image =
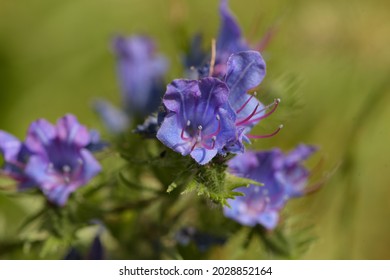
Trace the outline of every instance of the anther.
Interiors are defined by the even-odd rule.
[[[83,160],[80,158],[78,158],[77,161],[79,165],[82,165],[83,164]]]
[[[191,125],[191,121],[189,120],[188,119],[186,125],[189,126]]]
[[[216,118],[219,122],[220,118],[220,117],[217,113]]]
[[[202,130],[203,128],[200,124],[198,127],[198,130]]]

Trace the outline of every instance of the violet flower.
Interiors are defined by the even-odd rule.
[[[264,186],[260,186],[250,185],[248,188],[242,187],[235,190],[242,192],[245,196],[238,196],[233,199],[228,200],[230,207],[224,207],[224,215],[244,225],[251,226],[258,224],[262,225],[267,229],[272,230],[277,226],[279,219],[279,212],[290,198],[298,197],[304,195],[309,173],[301,163],[316,151],[316,147],[301,144],[286,155],[279,149],[274,149],[267,151],[258,152],[248,151],[231,159],[228,163],[230,172],[238,176],[248,178],[264,184]]]
[[[250,50],[250,48],[243,37],[241,29],[237,22],[236,18],[230,10],[228,4],[228,0],[221,0],[220,3],[219,9],[221,20],[220,28],[218,33],[216,49],[218,57],[217,56],[218,63],[225,64],[232,53]]]
[[[24,171],[27,161],[31,153],[21,141],[12,135],[4,131],[0,131],[0,153],[3,157],[4,164],[0,168],[0,174],[8,177],[16,181],[18,185],[18,190],[23,190],[35,186],[36,184],[33,179],[26,175]]]
[[[228,99],[236,115],[236,138],[225,146],[222,153],[231,152],[235,153],[244,151],[244,147],[243,142],[250,142],[249,138],[265,138],[270,137],[279,132],[282,126],[272,133],[265,135],[250,135],[249,132],[255,124],[271,115],[277,108],[281,100],[277,99],[272,103],[266,106],[259,102],[254,94],[247,94],[248,91],[259,86],[266,74],[266,65],[260,53],[255,51],[243,51],[231,55],[227,63],[227,71],[224,80],[228,86],[230,91]]]
[[[122,108],[117,108],[108,102],[103,100],[99,100],[94,103],[94,108],[110,133],[117,134],[125,132],[128,128],[133,117],[139,117],[143,118],[156,111],[161,103],[161,97],[164,91],[164,86],[163,79],[168,67],[168,63],[165,57],[158,55],[153,40],[145,36],[140,36],[122,37],[120,36],[114,39],[113,46],[117,59],[117,67],[122,99]]]
[[[69,114],[58,120],[57,124],[53,125],[45,120],[40,119],[32,123],[29,128],[25,143],[22,143],[17,139],[7,133],[0,131],[0,150],[4,157],[5,163],[2,172],[17,181],[19,185],[19,189],[23,189],[27,187],[38,186],[45,195],[49,201],[60,206],[64,206],[70,194],[80,187],[86,184],[101,170],[101,166],[94,157],[89,149],[95,150],[99,148],[103,147],[96,132],[91,132],[84,126],[78,123],[77,118]]]
[[[131,114],[138,115],[144,117],[156,111],[161,102],[161,97],[163,93],[163,78],[166,72],[168,64],[166,59],[163,56],[157,55],[154,43],[151,39],[145,36],[133,36],[128,38],[122,37],[117,37],[114,41],[114,48],[117,58],[118,75],[122,91],[122,98],[125,110]]]
[[[39,119],[31,124],[28,133],[26,140],[26,146],[32,153],[26,166],[25,173],[37,183],[42,191],[50,201],[58,205],[63,206],[66,202],[70,194],[93,178],[101,169],[100,165],[96,160],[90,151],[85,148],[91,143],[90,134],[86,127],[78,123],[77,119],[72,115],[67,115],[57,121],[55,126],[43,119]]]
[[[157,138],[164,144],[184,156],[189,154],[200,164],[206,164],[223,148],[228,141],[235,137],[235,115],[228,102],[228,97],[229,91],[225,83],[215,78],[210,77],[199,80],[190,80],[178,79],[169,84],[163,99],[163,103],[168,111],[157,133]]]

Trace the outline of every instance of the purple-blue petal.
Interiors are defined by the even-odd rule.
[[[80,152],[81,158],[83,162],[83,166],[82,173],[79,178],[82,184],[85,184],[94,177],[101,171],[101,166],[99,162],[94,157],[91,152],[86,149],[82,149]]]
[[[93,105],[95,110],[98,114],[102,121],[105,127],[110,133],[115,134],[120,134],[126,131],[130,124],[130,120],[128,116],[121,110],[117,108],[110,103],[104,100],[96,100]]]
[[[199,164],[203,165],[206,164],[212,160],[216,155],[218,151],[216,150],[218,149],[208,149],[200,147],[197,147],[190,153],[191,157],[196,160]]]
[[[80,124],[75,116],[70,114],[68,114],[58,120],[56,126],[56,135],[59,140],[65,143],[71,144],[75,145],[79,147],[84,147],[90,143],[90,134],[88,130],[85,126]]]
[[[235,17],[230,10],[228,6],[228,0],[221,0],[219,9],[221,18],[221,23],[219,32],[217,40],[217,54],[220,53],[229,55],[235,52],[247,50],[248,48],[245,42],[242,37],[240,28]],[[225,63],[226,61],[221,62]]]
[[[181,137],[181,125],[178,119],[177,114],[173,113],[169,113],[165,118],[160,128],[157,133],[157,138],[166,146],[183,155],[184,156],[190,154],[191,150],[191,146],[188,142],[184,141]]]
[[[145,116],[156,110],[160,104],[162,80],[168,67],[167,61],[164,57],[160,56],[155,53],[155,46],[153,42],[150,38],[143,36],[133,36],[128,38],[118,37],[114,41],[114,51],[116,52],[118,63],[117,63],[119,79],[122,91],[122,97],[125,108],[129,115],[136,115]]]
[[[56,131],[55,126],[50,123],[44,119],[39,119],[31,124],[28,130],[27,135],[25,142],[26,147],[33,153],[42,153],[45,146],[49,145],[52,140],[56,137]]]
[[[12,161],[16,160],[18,154],[22,146],[22,144],[19,139],[18,139],[14,136],[4,131],[0,131],[0,152],[3,156],[5,161]]]
[[[276,211],[266,211],[268,212],[261,213],[258,218],[258,223],[262,224],[266,229],[270,230],[274,229],[277,225],[279,220],[279,213]]]
[[[226,216],[235,220],[242,224],[252,226],[258,223],[270,230],[276,228],[279,218],[279,212],[284,206],[288,199],[302,195],[307,183],[309,172],[302,166],[302,161],[314,152],[314,148],[310,146],[300,145],[294,150],[286,155],[279,149],[273,149],[266,151],[254,152],[248,151],[235,157],[228,162],[229,169],[231,173],[237,176],[251,179],[265,185],[261,187],[250,185],[247,189],[241,188],[237,189],[243,192],[245,196],[237,197],[229,202],[231,209],[224,208],[224,212]]]
[[[177,79],[168,84],[166,92],[163,98],[163,103],[168,110],[186,116],[187,109],[188,105],[186,104],[191,104],[192,100],[197,97],[195,96],[200,96],[198,81],[196,80]]]
[[[260,84],[264,77],[266,72],[265,67],[266,69],[265,63],[262,57],[259,52],[253,51],[245,51],[243,52],[235,53],[231,55],[227,63],[227,71],[225,80],[230,90],[229,101],[232,104],[237,103],[241,98],[247,91],[256,87]],[[238,102],[242,105],[244,103]]]

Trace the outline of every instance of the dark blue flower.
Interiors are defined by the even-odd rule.
[[[245,196],[239,196],[234,199],[227,200],[231,208],[225,206],[224,211],[225,216],[231,218],[244,225],[251,226],[258,224],[262,225],[268,229],[272,229],[276,227],[279,219],[279,212],[290,198],[298,197],[304,195],[309,173],[302,164],[303,160],[307,159],[310,155],[316,151],[316,147],[301,144],[291,152],[285,155],[280,149],[273,149],[268,151],[256,152],[248,151],[235,157],[228,162],[230,172],[238,176],[248,178],[264,184],[264,186],[260,186],[250,185],[247,189],[246,187],[238,188],[237,191],[242,192]]]
[[[168,64],[165,58],[156,54],[156,49],[154,43],[150,38],[143,36],[133,36],[128,38],[122,37],[117,37],[114,41],[114,48],[117,58],[118,75],[122,91],[122,97],[125,111],[132,115],[146,116],[155,111],[156,111],[161,102],[161,96],[163,93],[163,78],[166,72]]]
[[[228,96],[229,92],[225,83],[215,78],[205,78],[200,80],[188,80],[178,79],[169,84],[163,99],[163,103],[167,109],[168,113],[165,117],[157,134],[157,138],[164,144],[182,155],[191,155],[199,164],[207,164],[235,135],[235,115],[228,102]]]
[[[73,115],[67,115],[57,121],[55,126],[43,119],[39,119],[31,124],[26,139],[25,144],[27,148],[31,153],[24,171],[29,178],[33,179],[50,201],[58,205],[63,206],[72,192],[89,182],[101,169],[100,165],[89,150],[87,148],[91,141],[91,135],[85,126],[81,125]]]

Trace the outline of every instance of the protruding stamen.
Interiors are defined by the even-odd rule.
[[[256,96],[257,93],[255,91],[255,93],[248,98],[248,100],[235,112],[238,114],[243,110],[254,96]]]
[[[277,134],[283,127],[283,125],[280,125],[277,129],[277,130],[270,134],[264,135],[246,135],[247,137],[251,139],[255,139],[268,138],[273,136]]]
[[[214,149],[216,140],[216,136],[214,136],[211,138],[212,140],[213,141],[211,146],[207,145],[206,143],[202,143],[202,146],[206,149],[210,150]]]
[[[189,120],[188,119],[186,125],[189,127],[191,125],[191,121]]]
[[[255,115],[258,108],[260,104],[258,103],[255,108],[249,116],[243,120],[238,122],[238,123],[235,124],[238,126],[244,124],[247,122]]]
[[[269,112],[264,115],[249,121],[248,124],[251,123],[259,121],[266,118],[272,114],[277,108],[281,100],[278,98],[279,99],[275,99],[275,101],[271,104],[265,108],[263,109],[268,109],[270,105],[271,106],[274,106]]]
[[[199,129],[200,131],[203,129],[202,125],[199,125],[198,127],[198,131]]]

